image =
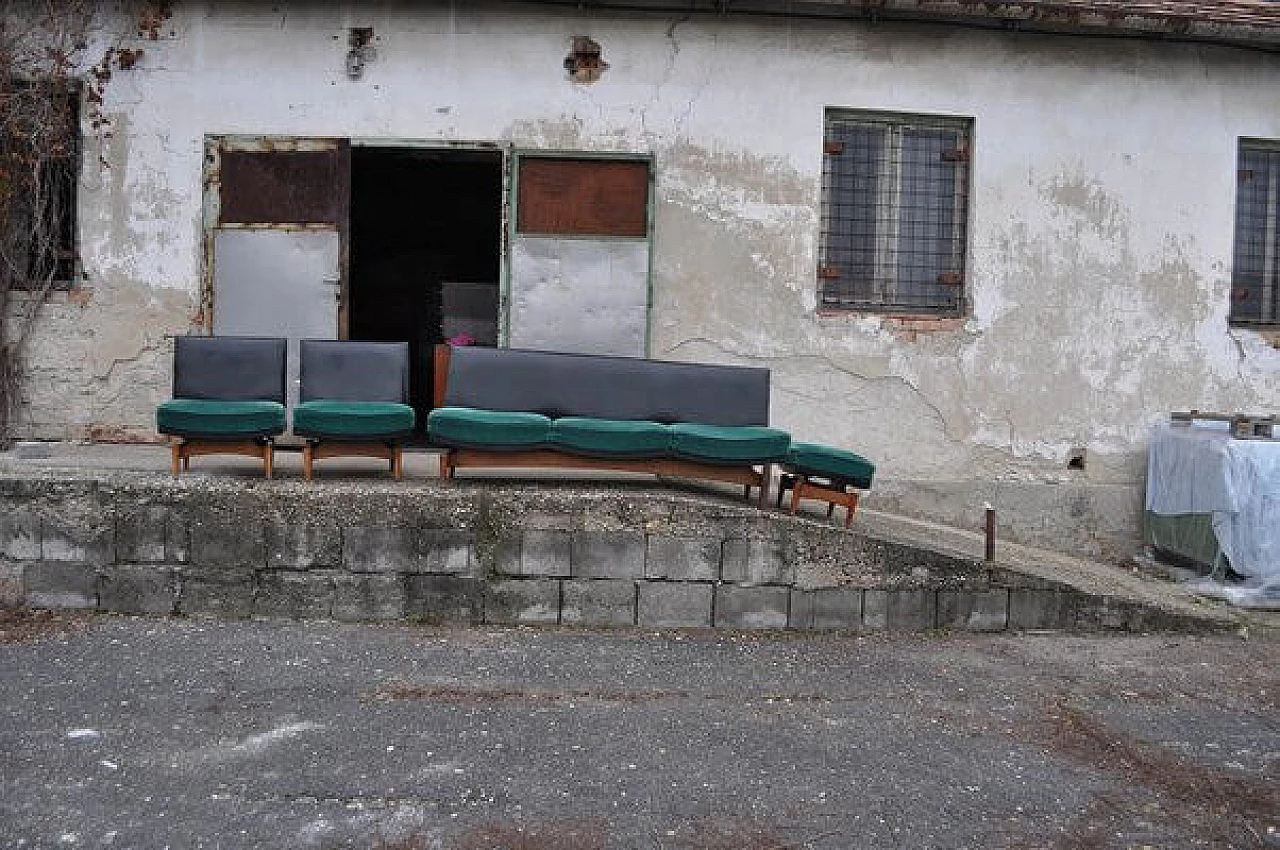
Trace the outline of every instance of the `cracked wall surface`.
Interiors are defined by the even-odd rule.
[[[1227,325],[1238,138],[1280,138],[1280,66],[1274,56],[1227,48],[979,32],[931,26],[612,14],[471,3],[396,5],[180,3],[168,34],[108,86],[105,110],[114,122],[111,138],[91,142],[81,183],[80,237],[87,279],[82,288],[46,307],[30,356],[25,433],[38,437],[150,435],[154,405],[168,395],[169,335],[198,329],[202,272],[201,161],[205,134],[264,134],[497,142],[521,148],[651,153],[656,181],[650,356],[769,366],[773,372],[773,419],[797,437],[850,447],[877,462],[880,476],[870,503],[977,528],[985,501],[997,505],[1003,534],[1092,554],[1123,555],[1137,539],[1146,440],[1154,423],[1171,409],[1274,410],[1280,401],[1280,353],[1273,338]],[[816,262],[821,188],[823,110],[826,106],[972,117],[968,313],[959,322],[908,323],[872,314],[830,314],[817,310]],[[600,43],[609,71],[588,85],[568,78],[562,61],[574,35]],[[343,36],[348,26],[372,26],[382,37],[360,81],[345,77]],[[1086,469],[1067,469],[1072,450],[1087,450]]]

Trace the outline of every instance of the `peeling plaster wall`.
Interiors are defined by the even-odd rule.
[[[653,153],[657,182],[651,354],[657,357],[766,365],[774,371],[774,419],[796,436],[855,448],[879,463],[875,504],[977,528],[984,500],[997,505],[1003,534],[1094,554],[1123,555],[1137,539],[1145,443],[1153,422],[1172,409],[1275,410],[1280,401],[1280,350],[1257,333],[1227,328],[1237,137],[1280,138],[1280,57],[1226,48],[979,32],[938,27],[579,12],[472,3],[383,5],[180,3],[165,39],[147,43],[138,69],[116,74],[106,97],[114,134],[85,158],[80,227],[88,281],[81,292],[48,307],[30,358],[28,432],[43,437],[150,431],[153,406],[168,392],[168,334],[188,332],[198,313],[202,260],[201,161],[204,134],[238,133],[499,141],[524,147]],[[815,310],[823,109],[829,106],[973,117],[969,316],[953,322],[902,322],[864,315],[821,315]],[[608,69],[593,84],[571,82],[562,64],[575,34],[600,43]],[[345,78],[347,26],[373,26],[378,54],[358,82]],[[1075,446],[1088,449],[1087,469],[1068,472],[1065,459]]]

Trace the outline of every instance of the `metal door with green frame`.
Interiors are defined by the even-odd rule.
[[[512,203],[510,253],[504,301],[506,323],[505,339],[511,347],[643,357],[648,355],[653,215],[653,168],[648,155],[522,150],[513,155]]]
[[[349,146],[346,139],[224,136],[205,138],[205,317],[207,330],[215,335],[288,337],[289,341],[289,398],[291,406],[297,402],[297,340],[345,338],[347,322],[346,238],[350,176]]]

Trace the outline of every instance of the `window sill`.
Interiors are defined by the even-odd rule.
[[[967,320],[966,316],[942,315],[880,313],[863,310],[841,309],[818,309],[815,314],[821,319],[847,319],[851,320],[872,319],[878,320],[881,328],[891,333],[900,340],[914,343],[920,334],[945,333],[953,333],[963,329]]]
[[[1232,332],[1244,331],[1256,334],[1265,342],[1275,348],[1280,349],[1280,324],[1231,324],[1228,329]]]

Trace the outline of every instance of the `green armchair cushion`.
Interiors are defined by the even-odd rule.
[[[157,428],[161,433],[184,437],[222,439],[235,439],[274,436],[283,432],[286,426],[285,407],[278,402],[261,400],[249,401],[232,401],[178,398],[164,402],[157,407]]]
[[[414,424],[414,410],[409,405],[391,402],[378,402],[315,400],[298,404],[294,410],[294,434],[305,437],[343,439],[380,439],[404,436],[412,432]]]

